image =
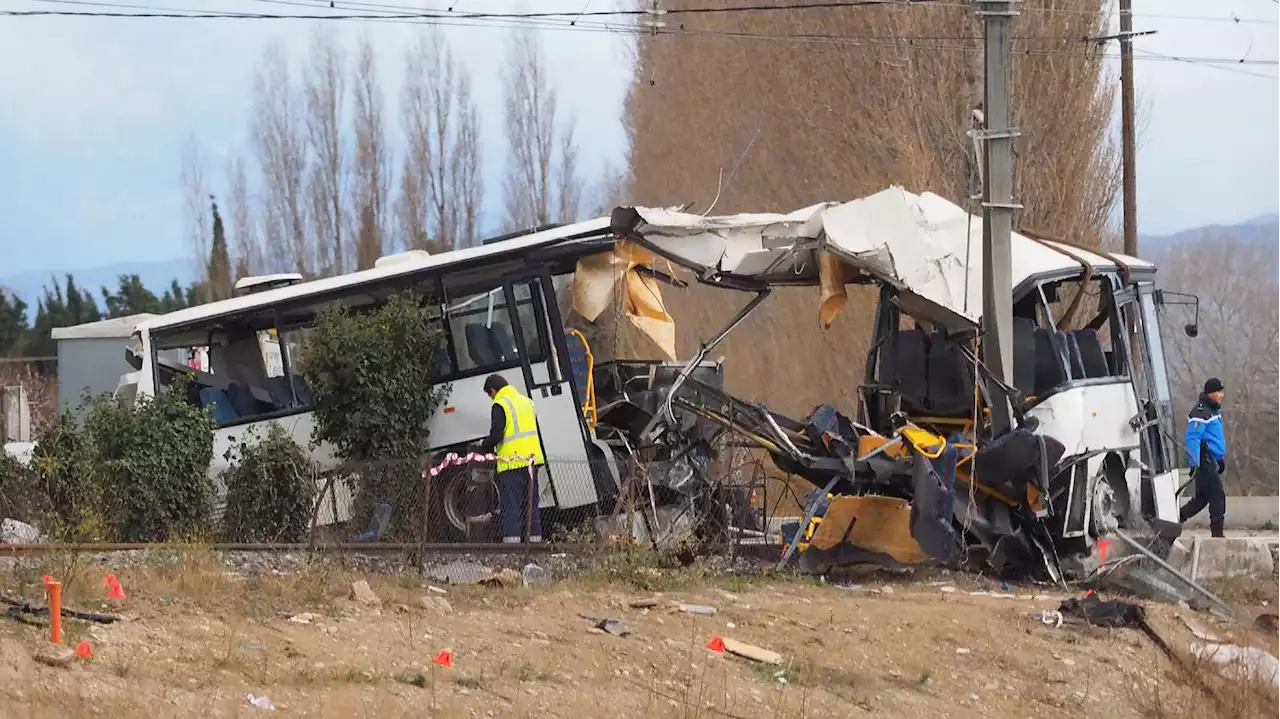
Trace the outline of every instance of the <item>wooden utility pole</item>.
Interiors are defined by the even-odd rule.
[[[1120,31],[1119,36],[1121,55],[1122,167],[1123,233],[1123,250],[1126,255],[1137,257],[1138,253],[1137,212],[1136,205],[1136,161],[1134,121],[1134,90],[1132,41],[1133,37],[1131,0],[1120,0]]]

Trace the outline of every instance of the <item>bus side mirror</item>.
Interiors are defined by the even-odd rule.
[[[131,347],[125,349],[125,358],[128,364],[136,371],[142,369],[143,361],[139,354]]]

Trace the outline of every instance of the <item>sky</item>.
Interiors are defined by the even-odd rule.
[[[201,19],[193,20],[0,16],[0,276],[188,257],[178,173],[180,152],[188,137],[197,138],[209,162],[211,178],[218,186],[224,161],[246,145],[253,75],[266,47],[281,42],[293,57],[301,59],[314,26],[321,23],[347,44],[367,35],[376,49],[390,120],[395,121],[404,54],[422,28],[406,22]],[[1230,224],[1275,211],[1280,204],[1277,56],[1277,4],[1269,0],[1146,0],[1135,15],[1134,30],[1158,32],[1135,40],[1140,129],[1137,172],[1140,233],[1163,234],[1210,223]],[[539,32],[563,109],[573,115],[587,179],[602,177],[606,166],[621,164],[626,148],[619,112],[630,75],[629,42],[626,34],[577,30],[548,30]],[[458,12],[599,11],[615,6],[607,0],[378,0],[332,11],[310,0],[0,0],[0,10],[106,11],[143,12],[148,8],[270,13],[369,12],[377,5],[443,10],[453,1]],[[491,188],[498,188],[506,152],[502,134],[501,66],[508,27],[454,27],[445,30],[454,52],[470,68],[482,118],[484,172]],[[1266,63],[1216,66],[1159,59],[1153,55],[1244,59]],[[496,215],[497,190],[490,190],[487,211]]]

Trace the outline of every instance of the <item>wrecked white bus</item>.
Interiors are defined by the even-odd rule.
[[[880,287],[874,335],[856,408],[843,408],[853,420],[824,405],[799,422],[684,379],[654,424],[675,426],[674,407],[730,428],[771,453],[779,466],[819,487],[788,539],[788,558],[798,550],[811,567],[866,560],[895,564],[966,559],[1004,571],[1083,579],[1107,564],[1111,538],[1142,533],[1154,542],[1177,536],[1177,456],[1159,315],[1162,304],[1194,304],[1194,298],[1157,290],[1154,265],[1135,258],[1082,248],[1021,233],[1013,236],[1011,297],[1014,309],[1012,386],[1003,384],[982,363],[982,221],[940,197],[892,188],[853,202],[816,205],[790,213],[707,217],[662,209],[624,208],[614,211],[614,233],[690,270],[702,282],[747,293],[752,297],[729,329],[779,285],[820,287],[815,308],[824,324],[844,305],[846,284],[863,283]],[[1010,431],[992,437],[987,408],[1001,396],[1012,402],[1017,423]]]

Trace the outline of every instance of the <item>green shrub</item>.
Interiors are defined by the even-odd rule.
[[[341,307],[322,312],[301,351],[300,370],[308,385],[315,404],[313,441],[331,443],[339,457],[353,461],[416,458],[428,449],[428,422],[448,396],[448,386],[431,387],[432,359],[442,349],[444,338],[437,312],[424,297],[411,292],[395,295],[376,310],[355,314]]]
[[[358,526],[368,521],[376,504],[388,503],[394,511],[389,530],[396,538],[407,539],[422,526],[423,488],[419,459],[429,448],[429,420],[448,398],[449,385],[433,385],[433,358],[446,347],[438,311],[427,298],[412,292],[395,295],[374,311],[354,313],[342,308],[322,312],[302,349],[299,366],[315,401],[313,443],[327,442],[360,478],[353,515]]]
[[[214,422],[207,410],[187,404],[183,387],[177,386],[158,398],[143,397],[130,406],[122,406],[105,394],[92,401],[83,427],[91,443],[109,527],[115,537],[124,542],[151,542],[194,537],[206,528],[215,488],[207,473],[212,456]]]
[[[58,541],[90,541],[110,539],[103,508],[103,489],[92,443],[87,433],[69,410],[65,410],[52,421],[38,430],[28,472],[33,495],[29,500],[39,509],[34,519],[43,533]]]
[[[39,496],[35,489],[33,477],[29,469],[7,452],[0,448],[0,518],[11,518],[30,523],[34,521],[39,510]]]
[[[242,438],[238,448],[239,462],[224,474],[227,491],[226,505],[222,520],[222,534],[230,542],[302,542],[308,535],[316,490],[314,467],[303,448],[291,439],[279,424],[272,423],[265,438],[250,445],[250,437]]]

